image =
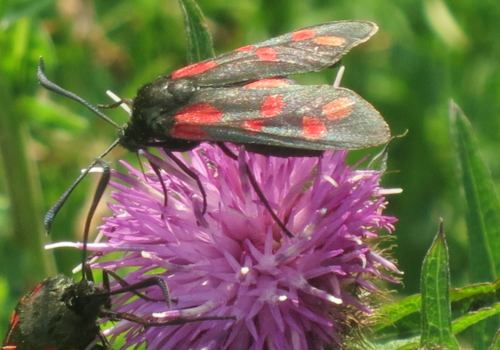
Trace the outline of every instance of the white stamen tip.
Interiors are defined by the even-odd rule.
[[[111,91],[107,89],[106,93],[113,101],[118,102],[122,100],[122,99]],[[121,103],[120,106],[122,108],[130,115],[131,115],[131,111],[130,107],[126,104],[125,103]]]
[[[345,69],[345,66],[342,66],[340,67],[334,82],[333,85],[333,86],[337,88],[341,86],[340,85]]]
[[[400,194],[401,192],[402,194],[403,190],[402,188],[383,188],[385,189],[380,189],[379,192],[382,196],[383,195]]]
[[[323,174],[323,178],[327,181],[333,185],[331,186],[338,187],[338,183],[332,178],[330,176],[324,175]]]
[[[328,298],[329,301],[336,304],[341,304],[343,303],[342,299],[334,297],[335,296],[330,295]]]
[[[104,169],[102,167],[98,166],[96,167],[92,167],[89,171],[89,173],[103,173],[104,171]],[[81,173],[83,173],[87,170],[85,169],[81,169]]]
[[[71,242],[58,242],[56,243],[48,244],[43,247],[47,250],[64,247],[78,248],[78,247],[77,243]]]
[[[72,269],[72,273],[74,274],[79,273],[82,269],[82,264],[78,264],[75,268]]]

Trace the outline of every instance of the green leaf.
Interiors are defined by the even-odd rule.
[[[411,335],[420,334],[420,329],[421,319],[420,315],[421,307],[421,295],[413,295],[395,303],[384,305],[379,309],[379,322],[373,327],[378,339],[404,338]]]
[[[465,194],[466,212],[466,219],[468,231],[469,247],[469,267],[472,282],[478,282],[493,281],[498,275],[500,264],[500,204],[488,169],[479,153],[477,141],[467,118],[457,105],[452,101],[450,105],[450,114],[451,133],[455,146],[456,157],[459,165],[462,185]],[[498,328],[499,318],[491,319],[485,324],[476,326],[474,330],[474,348],[478,350],[485,349]]]
[[[489,349],[490,350],[500,350],[500,330],[496,332],[493,343],[492,344]]]
[[[418,347],[419,345],[419,337],[409,337],[411,338],[403,339],[391,340],[387,342],[375,344],[370,344],[370,348],[368,349],[381,350],[395,350],[414,349]]]
[[[452,329],[454,334],[460,333],[463,329],[473,324],[471,323],[463,324],[462,320],[468,320],[465,322],[478,322],[483,319],[476,317],[468,318],[469,314],[488,312],[487,309],[496,309],[496,304],[500,302],[500,278],[493,283],[483,283],[452,290],[450,296],[453,324]],[[395,338],[406,338],[420,333],[420,321],[421,299],[420,295],[413,295],[395,303],[382,306],[379,311],[380,317],[380,322],[373,327],[379,341],[384,341]]]
[[[452,349],[459,349],[459,345],[452,332],[451,323],[451,311],[449,297],[449,271],[448,252],[444,235],[442,223],[440,229],[431,247],[424,260],[421,277],[422,285],[422,329],[421,348],[432,348],[436,346]]]
[[[462,185],[465,193],[467,210],[466,216],[469,236],[470,268],[472,282],[492,282],[498,275],[500,264],[500,204],[488,169],[478,151],[478,145],[469,122],[467,118],[455,103],[451,101],[450,108],[450,116],[452,136],[454,140],[456,155],[461,174]]]
[[[452,302],[452,314],[454,319],[457,319],[469,313],[477,311],[486,308],[494,307],[496,303],[500,303],[500,279],[498,279],[493,283],[485,283],[477,284],[454,290],[450,293],[450,299]]]
[[[489,308],[485,308],[480,310],[476,312],[473,312],[455,321],[452,328],[454,334],[458,333],[475,324],[492,316],[497,315],[500,311],[500,303],[496,303],[493,307]]]
[[[28,136],[26,124],[20,109],[16,106],[11,87],[0,68],[0,96],[2,96],[2,103],[0,107],[0,150],[4,183],[8,191],[10,206],[9,216],[11,227],[5,251],[8,264],[14,264],[18,262],[17,258],[22,254],[24,262],[20,269],[12,269],[9,273],[13,279],[23,281],[24,276],[28,276],[25,281],[28,286],[36,283],[49,273],[55,273],[55,266],[50,254],[43,249],[43,245],[47,240],[43,233],[41,222],[37,219],[42,216],[40,211],[41,193],[40,184],[36,181],[33,161],[29,156],[26,140]]]
[[[187,59],[190,64],[201,61],[214,56],[213,45],[211,36],[205,23],[206,21],[201,10],[194,0],[178,0],[183,13],[184,23],[186,32],[187,48]]]

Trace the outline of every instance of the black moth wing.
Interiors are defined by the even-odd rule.
[[[76,289],[80,285],[64,275],[59,275],[45,280],[19,302],[11,318],[11,322],[8,333],[4,340],[2,349],[29,350],[54,349],[61,350],[83,350],[93,341],[99,333],[99,328],[95,322],[100,304],[93,310],[87,309],[85,313],[74,312],[63,299],[63,295],[69,290]],[[89,293],[94,295],[96,286],[90,286]],[[92,318],[91,323],[87,317]]]
[[[378,27],[375,23],[366,21],[337,21],[300,29],[256,44],[246,46],[218,56],[175,71],[170,77],[174,79],[181,78],[190,79],[197,87],[208,87],[225,86],[236,83],[262,79],[268,77],[277,77],[322,70],[332,66],[353,47],[367,40],[378,31]]]
[[[389,127],[377,110],[364,99],[351,90],[327,85],[292,85],[278,88],[250,88],[246,87],[207,89],[202,89],[194,95],[192,102],[173,115],[174,125],[169,129],[171,137],[203,141],[208,140],[215,142],[231,142],[237,144],[253,144],[320,151],[336,149],[359,149],[371,147],[387,142],[390,137]],[[171,120],[172,116],[164,116],[165,120]]]

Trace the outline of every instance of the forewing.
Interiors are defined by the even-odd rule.
[[[377,110],[360,96],[348,89],[324,85],[304,86],[299,84],[273,88],[250,88],[246,87],[232,88],[205,89],[196,95],[193,102],[173,115],[175,121],[169,135],[175,138],[229,142],[237,144],[258,144],[312,150],[357,149],[366,148],[388,142],[390,135],[389,127]]]
[[[256,80],[269,77],[281,77],[289,75],[322,70],[332,66],[353,47],[367,40],[378,31],[378,27],[375,23],[364,21],[336,21],[302,29],[273,38],[257,44],[245,46],[228,53],[183,68],[172,73],[171,78],[186,78],[195,82],[196,86],[205,87],[226,86],[231,84]]]
[[[60,307],[59,297],[64,288],[57,288],[61,282],[64,286],[67,277],[56,276],[45,280],[34,288],[31,292],[21,299],[12,315],[8,333],[4,340],[2,349],[28,350],[35,349],[45,349],[54,348],[58,345],[57,340],[50,336],[54,333],[53,320],[50,316],[58,317],[57,311]]]

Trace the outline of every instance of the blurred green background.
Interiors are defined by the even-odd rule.
[[[391,143],[387,172],[383,180],[383,186],[404,188],[403,194],[390,196],[386,213],[399,217],[392,254],[405,274],[401,285],[396,287],[402,296],[418,292],[421,262],[438,228],[439,217],[443,217],[450,250],[452,285],[458,287],[468,284],[467,242],[464,218],[464,201],[459,190],[448,130],[448,103],[452,97],[469,117],[478,136],[482,152],[496,182],[500,179],[499,135],[500,126],[500,3],[496,0],[471,1],[301,0],[241,0],[237,1],[199,0],[199,4],[209,22],[217,54],[306,26],[343,19],[371,20],[379,24],[381,30],[370,41],[356,48],[342,60],[346,70],[342,85],[356,91],[377,108],[390,124],[394,135],[410,130],[407,136]],[[55,251],[55,265],[51,254],[42,252],[43,244],[48,241],[42,229],[43,215],[83,169],[117,137],[114,128],[74,102],[46,91],[37,85],[36,72],[39,55],[45,58],[47,77],[94,104],[110,102],[104,93],[108,88],[120,96],[133,98],[138,88],[154,78],[186,65],[185,39],[181,13],[176,0],[121,1],[43,0],[3,0],[0,4],[0,141],[2,162],[0,177],[0,334],[4,335],[10,314],[19,298],[45,277],[57,271],[68,274],[81,257],[78,252],[65,249]],[[89,177],[79,186],[55,221],[50,241],[80,239],[84,218],[96,178]],[[327,71],[293,77],[305,84],[332,83],[336,71]],[[126,158],[137,164],[136,157],[119,148],[106,158],[117,168],[117,159]],[[351,155],[353,163],[368,153],[375,155],[379,149],[357,151]],[[108,114],[120,123],[126,122],[126,114],[113,110]],[[107,214],[104,206],[97,217]]]

